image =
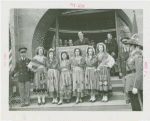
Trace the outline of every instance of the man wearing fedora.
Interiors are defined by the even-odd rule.
[[[16,63],[15,67],[11,74],[12,78],[14,78],[14,76],[18,71],[19,75],[18,78],[19,86],[19,90],[21,101],[21,107],[28,106],[29,106],[30,102],[30,83],[32,76],[33,78],[32,73],[27,66],[29,64],[30,60],[31,59],[26,58],[26,54],[27,48],[25,47],[21,47],[23,48],[19,48],[19,52],[21,57],[19,59]]]
[[[141,52],[136,50],[136,47],[139,46],[139,45],[136,38],[133,36],[134,37],[130,37],[132,38],[122,43],[125,43],[128,47],[129,45],[130,50],[130,54],[128,59],[127,61],[127,65],[129,69],[129,70],[126,76],[126,83],[125,81],[126,87],[126,92],[128,92],[130,99],[133,112],[134,111],[142,111],[143,109],[143,59],[142,54]]]
[[[126,69],[128,69],[126,65],[126,63],[129,57],[129,52],[126,46],[123,42],[127,41],[128,40],[130,39],[127,37],[123,37],[123,39],[122,37],[120,41],[122,42],[122,50],[119,52],[118,57],[118,64],[119,72],[119,76],[123,78],[122,79],[124,86],[124,91],[123,89],[125,100],[126,100],[126,104],[129,104],[130,102],[128,94],[126,92],[125,81],[125,77],[127,73],[128,70]]]

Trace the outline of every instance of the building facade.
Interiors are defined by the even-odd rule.
[[[35,54],[35,49],[39,46],[44,46],[47,50],[51,46],[45,46],[48,45],[52,45],[52,41],[54,34],[56,38],[56,46],[59,46],[59,41],[60,37],[65,39],[65,36],[70,36],[72,33],[72,37],[73,36],[77,36],[77,32],[78,30],[72,25],[68,23],[69,25],[67,29],[66,26],[64,22],[60,22],[63,21],[65,17],[73,18],[74,17],[80,15],[84,15],[88,18],[90,18],[91,14],[98,16],[95,14],[99,14],[101,16],[106,15],[105,12],[108,12],[106,19],[108,19],[107,24],[104,28],[103,26],[102,29],[92,28],[95,25],[89,25],[93,22],[89,21],[85,25],[82,30],[88,35],[86,36],[94,36],[96,41],[96,37],[99,38],[99,34],[103,39],[107,32],[112,32],[118,43],[119,45],[119,39],[124,36],[132,37],[131,36],[133,18],[134,14],[132,9],[122,9],[104,10],[100,9],[94,10],[87,10],[81,9],[83,10],[59,9],[11,9],[10,12],[10,30],[12,45],[12,63],[13,67],[11,68],[14,68],[16,60],[17,60],[19,56],[18,49],[23,46],[28,48],[27,55],[28,58],[32,58]],[[135,11],[137,23],[139,38],[140,43],[142,44],[143,42],[143,10],[137,9]],[[97,19],[98,21],[99,25],[103,25],[96,17],[95,20]],[[70,30],[71,25],[74,29]],[[71,24],[72,23],[77,21],[72,21]],[[83,26],[85,22],[83,22],[82,26]],[[93,18],[90,19],[94,20]],[[114,18],[114,21],[110,21],[113,20]],[[76,39],[75,37],[73,38]]]

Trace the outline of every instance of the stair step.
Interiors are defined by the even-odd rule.
[[[46,103],[45,105],[38,106],[36,102],[35,104],[35,102],[30,104],[30,106],[26,107],[20,107],[20,104],[16,105],[14,105],[13,104],[12,109],[23,110],[27,109],[27,110],[29,109],[44,110],[46,107],[48,111],[49,110],[63,110],[63,112],[65,107],[65,110],[73,110],[73,108],[75,108],[74,110],[82,110],[84,108],[90,107],[87,110],[91,111],[93,107],[93,111],[94,109],[96,110],[102,110],[100,111],[109,110],[124,110],[122,111],[126,110],[131,111],[131,107],[130,104],[126,104],[124,100],[112,100],[114,101],[109,101],[105,103],[100,101],[94,102],[95,103],[87,102],[76,104],[74,103],[76,102],[65,103],[65,102],[61,105],[58,106],[57,104]],[[96,108],[97,106],[97,109]]]
[[[113,95],[109,96],[109,100],[124,100],[124,94],[121,92],[113,92]],[[37,102],[37,94],[33,92],[31,92],[30,97],[31,100],[35,102]],[[85,96],[83,99],[84,102],[88,102],[90,98],[90,96]],[[48,101],[49,99],[49,102],[52,102],[52,98],[49,97],[47,93],[45,96],[45,97]],[[102,96],[98,95],[96,95],[96,97],[97,101],[101,101],[102,100]],[[20,97],[19,96],[12,99],[13,100],[20,100]],[[72,102],[75,102],[76,98],[77,97],[72,97],[71,101],[72,99]]]

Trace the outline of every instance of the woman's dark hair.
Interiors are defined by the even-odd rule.
[[[39,54],[39,50],[41,49],[38,49],[37,54],[38,56]],[[42,51],[43,49],[43,56],[45,52],[43,48]]]
[[[50,53],[52,52],[53,53],[53,57],[54,59],[55,52],[53,51],[48,51],[47,54],[47,58],[50,59],[49,54]]]
[[[62,55],[64,53],[65,53],[67,57],[65,58],[68,59],[69,59],[69,56],[67,52],[62,52],[61,55],[61,60],[63,60]]]
[[[75,48],[74,51],[74,53],[75,55],[75,51],[78,50],[79,50],[79,54],[81,57],[81,53],[82,54],[80,49],[79,48]]]
[[[88,57],[89,55],[89,49],[92,49],[93,53],[92,51],[92,55],[94,55],[94,52],[92,47],[88,47],[87,52]]]

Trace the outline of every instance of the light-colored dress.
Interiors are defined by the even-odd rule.
[[[71,59],[72,68],[73,72],[72,71],[73,75],[72,74],[73,78],[73,96],[83,97],[85,94],[85,78],[84,80],[85,74],[84,75],[85,69],[84,71],[85,63],[85,58],[84,58],[81,56],[77,57],[79,58],[73,57]]]
[[[60,94],[60,99],[71,99],[72,87],[72,82],[70,72],[70,65],[69,60],[62,60],[60,63],[60,67],[61,71],[60,80],[59,86]]]
[[[36,92],[39,93],[45,93],[47,90],[47,84],[46,83],[42,84],[39,82],[44,81],[46,82],[46,67],[45,69],[46,57],[44,55],[40,56],[41,55],[36,55],[33,59],[32,61],[39,64],[40,65],[36,70],[34,78],[34,85],[36,89]]]
[[[99,69],[99,71],[97,71],[97,90],[100,90],[100,86],[104,85],[107,86],[108,86],[108,90],[111,85],[110,82],[110,68],[112,68],[112,66],[113,66],[115,62],[112,56],[111,56],[107,53],[101,52],[103,53],[98,53],[97,57],[98,59],[98,65],[97,69]]]
[[[96,90],[97,81],[96,83],[96,76],[97,74],[95,70],[97,66],[97,57],[96,56],[92,56],[92,58],[88,57],[86,57],[86,64],[85,79],[85,83],[86,95],[92,94],[91,95],[96,93],[95,89]]]
[[[47,74],[47,87],[48,93],[50,97],[58,97],[59,95],[59,75],[60,77],[59,70],[59,63],[58,59],[54,58],[55,59],[50,60],[52,59],[48,59],[46,62]]]

